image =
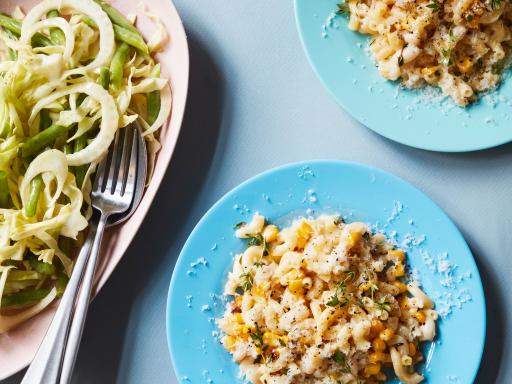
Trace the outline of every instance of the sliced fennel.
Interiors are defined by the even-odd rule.
[[[149,147],[150,173],[160,145],[155,134],[168,118],[172,103],[171,90],[167,79],[160,77],[160,67],[149,54],[161,49],[167,40],[165,28],[156,16],[142,9],[142,13],[155,22],[156,31],[147,44],[134,25],[110,5],[98,0],[44,0],[29,10],[16,9],[11,16],[0,14],[0,333],[6,332],[44,309],[62,293],[73,266],[73,259],[80,245],[91,214],[90,200],[91,180],[97,165],[105,155],[117,131],[138,118]]]

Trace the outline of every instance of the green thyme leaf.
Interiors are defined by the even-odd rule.
[[[246,223],[245,221],[244,221],[242,221],[234,225],[234,229],[239,229],[247,224]]]
[[[344,2],[337,4],[338,9],[336,12],[336,14],[341,15],[345,14],[350,13],[350,9],[348,4]]]
[[[430,2],[427,6],[429,8],[433,10],[433,12],[439,12],[442,8],[442,4],[437,0],[433,0],[431,4]]]
[[[341,371],[344,373],[351,373],[351,369],[350,366],[347,361],[347,356],[342,352],[338,350],[331,357],[335,362],[341,366]]]

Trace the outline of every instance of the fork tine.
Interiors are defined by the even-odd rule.
[[[125,130],[123,148],[122,156],[120,161],[119,170],[115,192],[123,196],[125,189],[126,183],[126,179],[129,172],[129,168],[131,159],[131,147],[133,146],[134,134],[132,125],[131,125],[123,129]]]
[[[139,140],[144,140],[141,136],[137,128],[135,126],[132,131],[133,133],[133,139],[131,145],[131,149],[129,158],[129,162],[126,175],[123,181],[122,193],[123,197],[125,194],[131,198],[134,194],[137,175],[138,157],[142,154],[138,153]]]
[[[105,188],[104,190],[113,193],[116,185],[117,171],[119,162],[122,154],[123,148],[123,142],[121,138],[120,139],[121,134],[121,130],[118,130],[116,133],[113,145],[111,152],[111,160],[109,166],[108,174],[105,172],[105,177],[107,178]]]
[[[104,174],[108,157],[108,153],[106,154],[105,154],[103,158],[99,164],[96,170],[96,174],[94,182],[92,189],[94,191],[101,191],[103,186],[105,177]]]

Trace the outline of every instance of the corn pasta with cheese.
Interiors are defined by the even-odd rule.
[[[420,343],[435,338],[437,314],[433,308],[434,304],[415,284],[406,282],[405,253],[391,245],[382,234],[372,234],[365,223],[346,224],[336,216],[323,215],[315,219],[297,219],[291,226],[281,230],[265,221],[263,216],[256,213],[249,224],[241,223],[236,233],[239,238],[248,239],[248,247],[243,253],[236,256],[225,287],[225,294],[232,298],[218,324],[223,333],[221,341],[239,365],[243,376],[255,384],[300,384],[377,383],[387,380],[383,368],[391,366],[399,379],[406,384],[420,383],[424,377],[415,371],[415,365],[423,359],[420,349]]]

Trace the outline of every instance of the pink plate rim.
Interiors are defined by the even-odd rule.
[[[170,79],[173,98],[172,111],[168,123],[161,132],[160,139],[162,146],[157,158],[153,177],[138,208],[130,219],[121,225],[108,230],[104,238],[102,250],[102,262],[98,270],[96,294],[103,287],[124,254],[140,227],[149,209],[168,167],[177,142],[182,123],[186,105],[189,75],[189,53],[187,39],[183,25],[175,6],[171,0],[154,0],[146,3],[148,10],[160,16],[169,33],[169,41],[165,50],[156,55],[162,66],[162,73]],[[55,303],[50,308],[11,331],[0,335],[0,381],[25,368],[30,363],[42,339],[51,320],[56,307]],[[149,37],[156,27],[140,14],[137,5],[141,0],[113,0],[112,4],[125,13],[134,13],[138,15],[138,26],[146,37]],[[34,0],[2,0],[0,6],[5,11],[12,11],[16,5],[30,6],[38,2]]]

